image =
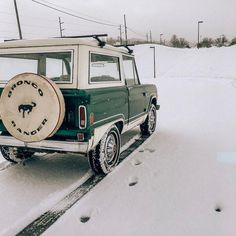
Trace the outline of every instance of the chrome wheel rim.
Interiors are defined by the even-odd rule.
[[[117,138],[115,134],[113,133],[112,133],[107,137],[106,148],[106,161],[108,165],[109,163],[109,165],[113,163],[113,162],[116,158],[117,150]]]
[[[151,109],[149,113],[149,127],[150,131],[154,131],[155,130],[156,120],[156,113],[155,109]]]

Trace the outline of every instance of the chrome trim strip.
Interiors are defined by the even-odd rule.
[[[89,142],[66,141],[48,140],[44,140],[39,142],[35,142],[27,143],[18,140],[11,136],[4,136],[0,135],[0,145],[3,146],[8,146],[23,147],[37,149],[47,150],[62,151],[69,152],[84,153],[84,154],[88,152],[89,148]]]
[[[137,116],[137,119],[148,113],[149,112],[143,112],[141,113],[140,113],[137,115],[131,117],[130,116],[129,121],[132,122],[134,121],[130,121],[136,119]]]
[[[106,120],[108,120],[114,118],[118,116],[118,120],[119,119],[123,119],[120,117],[119,116],[122,116],[124,121],[125,117],[123,114],[120,113],[112,116],[110,116],[108,117],[95,122],[93,123],[95,124],[100,123]],[[112,120],[111,122],[113,122]]]

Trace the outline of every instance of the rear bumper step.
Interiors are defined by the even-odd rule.
[[[6,146],[21,147],[37,149],[44,150],[48,150],[58,152],[56,151],[67,152],[71,152],[82,153],[84,154],[88,152],[89,148],[89,142],[66,141],[49,140],[45,140],[38,142],[34,142],[28,143],[18,140],[11,136],[4,136],[0,135],[0,146]]]

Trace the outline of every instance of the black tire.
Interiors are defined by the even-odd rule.
[[[156,128],[156,122],[157,118],[156,113],[156,106],[153,104],[152,103],[149,109],[148,115],[144,123],[140,125],[141,134],[144,135],[149,135],[153,134]]]
[[[26,150],[27,149],[15,147],[1,146],[0,149],[1,152],[3,157],[8,161],[15,163],[18,163],[23,161],[24,160],[31,158],[33,156],[34,152]]]
[[[101,140],[95,148],[88,153],[88,158],[91,169],[97,174],[107,174],[112,171],[119,161],[120,151],[120,147],[121,143],[120,138],[120,133],[117,127],[114,125],[106,132]]]

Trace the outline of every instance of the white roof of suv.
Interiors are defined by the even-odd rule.
[[[90,39],[72,38],[52,38],[50,39],[45,39],[25,40],[16,40],[8,41],[1,43],[0,44],[0,49],[15,48],[37,47],[50,46],[60,46],[79,45],[84,45],[96,47],[101,47],[99,46],[98,45],[98,41],[94,39]],[[107,44],[103,47],[114,51],[118,51],[123,53],[127,53],[127,50],[123,48],[111,46]]]

